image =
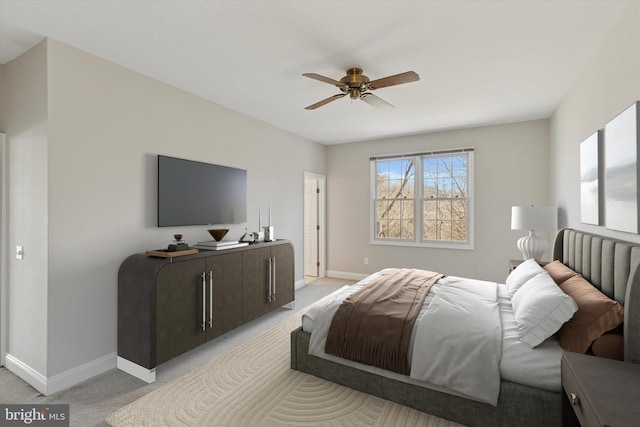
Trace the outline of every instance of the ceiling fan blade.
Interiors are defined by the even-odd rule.
[[[370,105],[379,109],[387,110],[395,107],[393,105],[385,101],[379,97],[371,93],[366,92],[360,95],[360,99],[364,101]]]
[[[304,73],[303,76],[323,82],[328,83],[342,89],[348,87],[344,83],[315,73]]]
[[[375,80],[369,82],[367,86],[372,90],[390,86],[402,84],[417,81],[419,80],[419,75],[412,71],[403,73]]]
[[[331,102],[346,96],[346,92],[342,94],[338,94],[323,100],[311,105],[310,105],[304,108],[307,110],[313,110]]]

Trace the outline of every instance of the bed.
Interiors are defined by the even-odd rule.
[[[291,332],[291,368],[298,370],[450,420],[470,426],[518,426],[561,425],[561,390],[550,390],[500,378],[499,393],[496,405],[403,381],[384,375],[309,354],[311,335],[301,327]],[[627,362],[640,363],[640,253],[640,245],[571,229],[562,229],[556,236],[553,249],[553,258],[581,275],[604,294],[624,307],[624,322],[621,328],[624,334],[624,357]]]

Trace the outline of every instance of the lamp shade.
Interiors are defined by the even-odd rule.
[[[552,230],[554,227],[554,209],[550,206],[512,206],[511,225],[511,230]]]

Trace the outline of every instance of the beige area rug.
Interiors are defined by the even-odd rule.
[[[388,401],[290,369],[290,332],[300,326],[302,313],[297,313],[246,342],[215,358],[175,380],[111,414],[106,421],[114,427],[131,426],[317,426],[409,426],[452,427],[458,424]]]

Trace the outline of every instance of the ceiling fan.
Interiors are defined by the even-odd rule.
[[[346,71],[346,75],[338,81],[315,73],[305,73],[303,76],[334,85],[343,92],[308,106],[304,109],[309,110],[313,110],[347,95],[352,99],[360,99],[377,108],[394,108],[392,105],[370,92],[377,89],[416,81],[419,81],[419,76],[416,72],[411,71],[378,79],[371,81],[363,72],[361,68],[351,68]]]

